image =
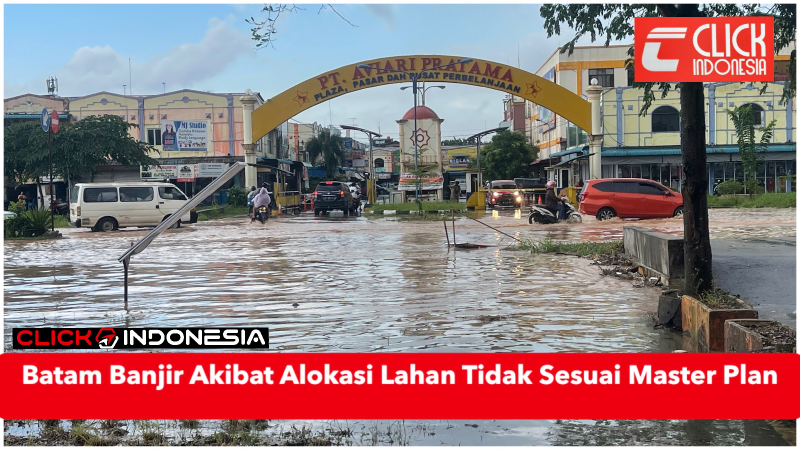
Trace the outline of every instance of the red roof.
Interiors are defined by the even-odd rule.
[[[417,120],[428,119],[439,119],[438,115],[431,109],[425,106],[416,106],[416,116]],[[414,108],[412,108],[403,116],[402,120],[414,120]]]

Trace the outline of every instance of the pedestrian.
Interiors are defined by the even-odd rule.
[[[28,206],[27,199],[23,191],[21,191],[18,197],[18,201],[19,207],[23,209],[24,210],[26,210]]]
[[[251,186],[251,189],[247,196],[247,203],[249,208],[248,213],[248,214],[252,213],[253,207],[253,200],[254,198],[258,193],[255,186]]]
[[[584,184],[581,177],[579,179],[575,186],[579,188],[582,188]]]
[[[460,200],[460,196],[461,190],[460,185],[458,181],[455,181],[454,185],[451,188],[451,201],[459,202]]]

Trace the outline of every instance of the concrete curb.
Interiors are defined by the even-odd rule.
[[[370,214],[383,215],[398,215],[419,214],[419,210],[408,210],[410,211],[402,210],[392,210],[374,211],[370,210]],[[452,211],[449,210],[431,210],[427,211],[423,211],[423,214],[437,214],[441,215],[448,214]]]

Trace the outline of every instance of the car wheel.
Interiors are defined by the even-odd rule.
[[[596,215],[597,219],[601,221],[611,219],[615,217],[616,217],[616,213],[613,209],[606,207],[605,208],[601,208]]]
[[[684,210],[683,206],[681,206],[677,208],[676,209],[674,212],[673,217],[678,217],[683,215],[683,210]]]
[[[179,219],[176,223],[169,227],[169,229],[173,229],[180,228],[181,226],[181,222]],[[166,220],[171,216],[169,214],[162,219],[162,222]]]
[[[96,227],[98,231],[109,232],[114,230],[117,228],[117,224],[115,220],[111,218],[103,218],[97,223]]]
[[[529,224],[533,224],[534,223],[533,216],[531,213],[528,218]]]

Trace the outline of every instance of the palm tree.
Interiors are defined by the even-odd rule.
[[[341,137],[337,135],[331,135],[330,130],[322,130],[318,136],[310,139],[306,144],[306,149],[309,155],[311,164],[316,164],[318,160],[322,159],[322,164],[325,168],[327,178],[334,178],[337,167],[343,165],[345,161],[345,157],[343,141]]]

